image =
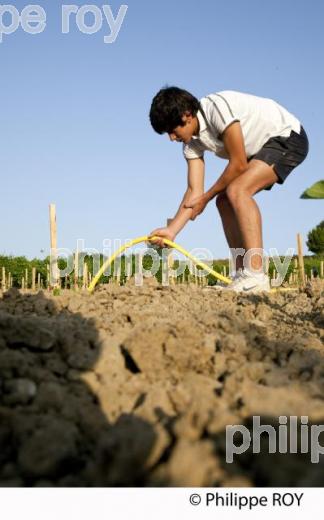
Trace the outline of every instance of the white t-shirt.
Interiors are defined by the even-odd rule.
[[[190,159],[203,157],[205,149],[214,152],[218,157],[229,159],[220,136],[229,125],[235,121],[239,121],[242,129],[247,159],[256,154],[271,137],[279,136],[288,137],[293,130],[299,134],[301,126],[299,120],[282,106],[270,99],[233,91],[222,91],[205,97],[200,100],[201,106],[205,115],[199,110],[197,114],[199,122],[199,135],[193,137],[189,144],[184,144],[183,151],[185,158]]]

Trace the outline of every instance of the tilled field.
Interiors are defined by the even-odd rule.
[[[324,423],[324,287],[318,284],[306,292],[248,296],[223,293],[184,286],[164,287],[148,283],[140,288],[130,285],[124,287],[108,286],[92,295],[69,292],[53,298],[46,293],[24,294],[11,290],[0,297],[0,484],[4,486],[324,486],[324,463],[311,464],[309,453],[284,454],[268,452],[268,436],[262,436],[260,453],[254,453],[251,448],[239,456],[235,454],[233,463],[226,463],[226,425],[242,424],[251,431],[253,416],[260,416],[262,424],[272,425],[278,431],[278,416],[308,416],[308,426]]]

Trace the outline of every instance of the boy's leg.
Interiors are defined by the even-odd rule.
[[[226,192],[222,192],[217,196],[216,201],[216,205],[219,212],[221,218],[225,236],[230,249],[232,250],[234,249],[243,248],[243,241],[234,210],[227,196]],[[235,266],[236,270],[243,268],[243,256],[239,255],[235,259]]]
[[[226,190],[227,197],[233,209],[238,225],[242,240],[243,248],[247,251],[251,249],[263,249],[262,234],[262,223],[260,211],[253,197],[257,192],[275,183],[278,179],[273,167],[260,160],[251,160],[246,171],[229,184]],[[256,254],[251,256],[250,263],[251,269],[261,271],[262,269],[262,259],[260,255]]]

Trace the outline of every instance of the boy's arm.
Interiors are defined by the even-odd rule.
[[[240,124],[239,122],[234,122],[227,128],[222,135],[222,138],[224,145],[229,157],[229,161],[224,171],[214,185],[199,198],[193,199],[186,205],[194,210],[191,217],[192,220],[204,210],[209,201],[213,199],[217,194],[225,190],[232,181],[246,170],[248,164],[245,149],[243,136]]]
[[[170,225],[169,228],[177,235],[191,218],[192,213],[192,209],[185,207],[186,203],[192,198],[201,196],[204,192],[204,182],[205,166],[203,158],[199,158],[195,159],[191,159],[187,160],[188,168],[188,184],[187,189],[180,204],[179,208]]]
[[[238,122],[233,122],[224,132],[222,136],[223,143],[229,157],[229,161],[223,173],[216,182],[206,193],[207,200],[209,201],[215,197],[219,193],[225,190],[232,181],[246,170],[248,164],[245,149],[243,136],[240,123]]]
[[[173,240],[191,218],[192,216],[192,209],[184,207],[190,199],[201,196],[204,192],[204,184],[205,164],[203,158],[199,158],[195,159],[191,159],[187,160],[188,169],[187,180],[188,185],[178,210],[169,226],[163,228],[159,228],[151,232],[150,236],[156,235],[161,237],[161,241],[151,241],[154,243],[162,247],[163,245],[163,241],[162,237]]]

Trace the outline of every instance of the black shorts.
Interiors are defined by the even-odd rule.
[[[307,155],[308,154],[309,146],[307,135],[303,127],[301,126],[300,134],[294,131],[291,131],[290,136],[286,137],[279,136],[270,138],[256,154],[248,159],[249,161],[253,159],[261,160],[271,166],[273,165],[278,178],[277,184],[283,184],[286,179],[293,169],[303,162]],[[273,185],[264,189],[270,190]]]

